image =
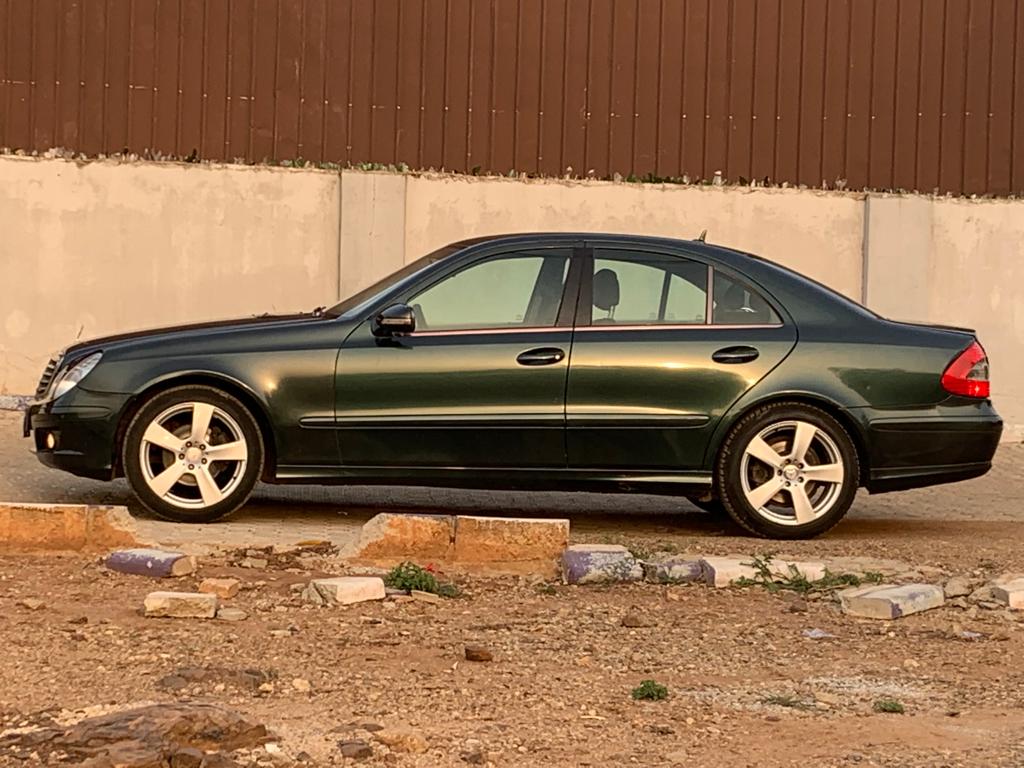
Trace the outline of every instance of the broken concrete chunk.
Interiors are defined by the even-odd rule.
[[[882,619],[894,619],[942,606],[945,600],[942,586],[927,584],[909,584],[900,586],[882,585],[855,588],[839,592],[840,602],[844,613],[865,618]]]
[[[998,583],[992,586],[991,592],[993,599],[1007,606],[1011,609],[1020,610],[1024,610],[1024,578],[1002,583]]]
[[[772,561],[770,567],[771,572],[774,579],[789,579],[795,575],[801,576],[811,582],[819,581],[826,576],[826,567],[824,563],[813,561]]]
[[[578,544],[567,547],[562,555],[562,568],[565,579],[571,584],[580,584],[637,581],[643,579],[643,570],[639,562],[626,547],[619,545],[593,544]]]
[[[380,513],[363,525],[355,558],[367,561],[395,561],[407,559],[422,560],[444,560],[449,558],[455,537],[455,518],[448,516],[409,514]]]
[[[238,579],[224,578],[208,578],[203,580],[199,586],[198,591],[204,593],[213,594],[222,599],[228,599],[237,595],[240,588],[240,583]]]
[[[705,557],[700,561],[702,566],[704,579],[707,584],[717,587],[726,587],[743,578],[752,579],[758,577],[758,572],[753,566],[749,565],[750,558],[727,557]]]
[[[696,557],[683,557],[677,556],[658,560],[642,562],[644,580],[649,583],[665,584],[697,582],[703,580],[703,570],[700,559]]]
[[[216,616],[218,605],[218,599],[215,595],[200,593],[172,592],[153,592],[146,596],[144,604],[146,617],[199,618],[208,619]]]
[[[158,549],[140,548],[115,551],[105,559],[105,564],[108,569],[127,574],[157,577],[179,577],[193,573],[196,569],[196,559],[179,552],[164,551]]]
[[[306,601],[319,605],[334,604],[347,605],[370,600],[383,600],[386,595],[383,579],[376,577],[368,577],[346,576],[324,579],[318,579],[311,581],[303,592],[303,596]]]

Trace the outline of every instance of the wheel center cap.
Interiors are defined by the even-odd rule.
[[[795,480],[799,476],[799,472],[798,468],[794,465],[788,465],[783,470],[783,475],[787,481],[791,481]]]
[[[185,454],[187,463],[197,463],[201,460],[203,453],[198,447],[193,446],[193,447],[187,449]]]

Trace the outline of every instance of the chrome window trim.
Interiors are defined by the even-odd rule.
[[[730,330],[753,329],[775,329],[784,327],[784,323],[770,324],[692,324],[645,324],[577,326],[575,332],[588,332],[652,330]],[[547,327],[500,328],[494,329],[467,329],[436,331],[418,331],[405,335],[401,338],[418,338],[475,335],[502,335],[567,332],[573,332],[573,328],[569,326]]]
[[[544,327],[505,327],[489,329],[464,329],[415,331],[409,334],[405,334],[404,338],[416,338],[442,336],[481,335],[493,335],[497,334],[506,335],[528,333],[541,333],[570,332],[574,329],[570,326],[546,326]]]

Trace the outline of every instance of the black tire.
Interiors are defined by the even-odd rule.
[[[214,387],[202,385],[185,385],[163,391],[146,401],[136,413],[125,434],[121,454],[125,476],[142,505],[160,518],[174,522],[209,523],[223,518],[240,508],[248,499],[263,470],[264,450],[261,432],[253,415],[238,399]],[[205,404],[219,410],[226,418],[214,415],[208,435],[211,450],[216,448],[214,430],[220,430],[220,437],[239,430],[245,442],[244,448],[239,442],[237,450],[245,453],[245,462],[202,458],[219,492],[222,472],[231,473],[224,487],[229,489],[218,502],[207,504],[202,500],[197,476],[187,472],[171,489],[175,494],[168,493],[169,497],[179,499],[178,504],[158,495],[150,486],[151,479],[146,474],[157,475],[161,467],[167,468],[184,454],[175,457],[172,452],[150,443],[146,450],[148,469],[143,466],[143,437],[152,423],[163,414],[180,406],[186,410],[189,403]],[[181,496],[198,496],[184,501],[195,506],[182,506]],[[186,487],[191,476],[192,491]]]
[[[730,517],[745,530],[757,536],[776,539],[807,539],[820,535],[837,524],[851,507],[858,487],[860,470],[857,451],[847,431],[836,419],[823,410],[806,404],[781,402],[756,408],[738,421],[724,441],[716,463],[715,480],[718,496]],[[829,506],[822,506],[823,512],[810,522],[796,523],[796,505],[790,492],[783,488],[758,510],[748,500],[743,484],[743,459],[745,451],[754,439],[777,426],[783,435],[786,423],[805,422],[820,430],[808,455],[815,457],[830,451],[838,452],[843,465],[842,481],[838,482],[815,483],[802,476],[791,484],[796,491],[798,482],[809,497],[813,493],[828,494]],[[764,473],[775,482],[785,481],[781,469],[772,470],[769,465],[749,459],[747,471]],[[788,520],[786,504],[774,502],[780,498],[790,498],[789,507],[793,509],[792,521],[787,524],[778,519]],[[807,467],[813,470],[814,463],[829,463],[824,460],[812,462],[808,459]],[[780,459],[792,463],[780,451]],[[827,436],[827,442],[819,434]]]

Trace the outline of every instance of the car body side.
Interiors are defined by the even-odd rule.
[[[566,234],[516,236],[475,243],[424,271],[412,285],[421,285],[486,255],[554,243],[569,247],[644,247],[699,261],[743,276],[767,296],[794,333],[795,342],[782,360],[764,373],[707,427],[706,449],[699,465],[669,481],[708,487],[718,451],[733,423],[760,404],[791,399],[817,405],[834,414],[851,434],[862,461],[860,483],[872,491],[886,491],[978,476],[988,469],[1003,426],[989,401],[947,394],[940,384],[941,371],[974,340],[972,332],[891,322],[784,268],[750,255],[708,245],[663,239]],[[26,430],[35,430],[35,448],[44,463],[89,477],[107,480],[121,473],[118,444],[135,410],[151,393],[182,383],[204,383],[221,387],[247,404],[260,423],[268,454],[264,479],[271,482],[382,482],[402,480],[401,467],[379,472],[341,465],[337,430],[310,426],[335,422],[337,374],[347,339],[370,322],[372,315],[413,290],[407,282],[383,294],[358,316],[309,315],[289,318],[261,318],[98,340],[71,347],[63,358],[70,362],[102,349],[103,361],[81,384],[59,399],[34,403],[26,416]],[[498,470],[412,473],[413,480],[427,484],[485,484],[489,487],[581,487],[590,481],[604,480],[604,488],[649,479],[644,472],[580,472],[570,467],[531,474]],[[59,435],[56,450],[48,450],[42,440],[49,431]],[[649,330],[650,340],[664,339],[664,330],[655,326]]]

